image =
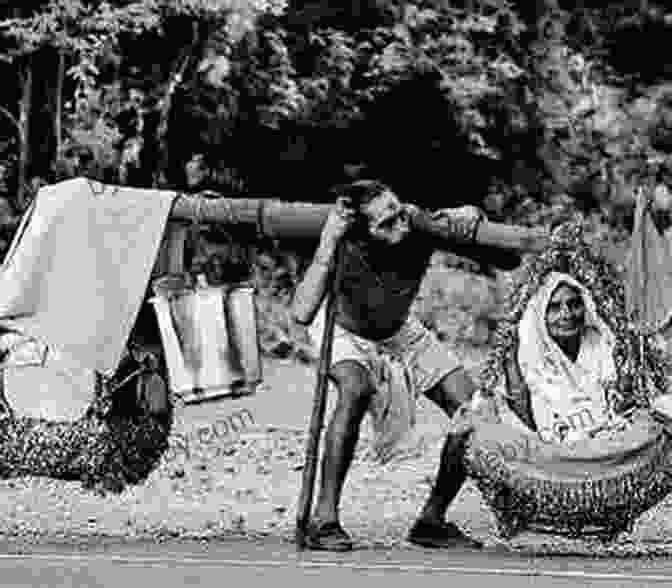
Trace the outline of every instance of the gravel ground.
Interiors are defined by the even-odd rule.
[[[143,485],[131,488],[117,496],[102,496],[81,490],[80,484],[33,478],[0,481],[0,516],[4,523],[0,531],[0,539],[38,542],[63,541],[74,542],[106,537],[134,540],[183,538],[208,540],[231,536],[292,538],[305,442],[305,431],[268,427],[254,428],[233,439],[198,439],[196,422],[183,416],[176,421],[174,436],[190,438],[189,455],[182,451],[169,451],[159,467]],[[423,400],[420,405],[418,430],[422,434],[424,449],[418,456],[384,466],[375,466],[367,457],[368,426],[364,430],[356,459],[344,491],[342,521],[362,547],[406,546],[405,536],[428,492],[437,465],[444,432],[449,424],[433,406]],[[501,545],[522,553],[581,554],[588,556],[650,556],[672,554],[672,503],[670,499],[642,517],[632,534],[606,546],[587,541],[572,541],[553,536],[525,534]],[[447,516],[474,536],[491,546],[501,543],[494,534],[494,520],[474,486],[466,484]],[[481,356],[477,353],[462,353],[467,365],[475,366]],[[291,376],[292,370],[285,370],[283,377]]]

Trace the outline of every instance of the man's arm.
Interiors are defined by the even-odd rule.
[[[334,209],[330,212],[323,228],[319,245],[311,263],[294,293],[291,309],[292,316],[297,323],[306,325],[312,323],[326,294],[335,261],[336,250],[346,231],[354,221],[355,213],[344,199],[339,199]]]
[[[474,206],[464,206],[457,208],[444,208],[432,213],[413,207],[412,209],[417,225],[444,241],[444,247],[451,249],[456,245],[482,245],[498,247],[515,250],[522,252],[542,252],[549,246],[550,232],[542,227],[530,227],[509,225],[490,222],[482,210]]]
[[[521,254],[532,252],[538,253],[543,251],[550,245],[550,232],[543,228],[534,228],[489,222],[484,213],[475,207],[447,208],[432,213],[415,207],[411,207],[412,224],[415,229],[431,237],[436,249],[444,249],[456,255],[474,260],[481,265],[498,267],[505,270],[512,270],[521,263]]]
[[[311,323],[324,299],[332,272],[335,256],[336,244],[321,241],[309,266],[294,293],[291,309],[294,320],[300,324],[306,325]]]

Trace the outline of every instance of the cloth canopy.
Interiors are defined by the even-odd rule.
[[[60,355],[80,366],[106,374],[113,372],[117,367],[146,291],[148,281],[159,250],[170,211],[176,194],[172,192],[105,185],[82,178],[77,178],[42,188],[21,223],[0,270],[0,324],[34,338],[48,346],[58,349]]]

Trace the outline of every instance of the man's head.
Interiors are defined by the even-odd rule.
[[[377,241],[392,245],[401,242],[409,232],[410,228],[408,211],[391,189],[384,184],[371,180],[360,180],[348,185],[340,194],[349,199],[352,206],[361,213],[361,222],[358,222],[357,231]]]
[[[585,323],[586,308],[581,294],[577,289],[565,283],[561,283],[554,291],[549,301],[546,311],[546,325],[549,335],[559,343],[581,336]]]

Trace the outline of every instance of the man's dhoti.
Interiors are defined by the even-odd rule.
[[[374,432],[374,452],[382,462],[388,461],[400,451],[400,446],[408,443],[416,423],[416,399],[420,393],[426,393],[434,387],[447,375],[461,367],[458,358],[441,343],[433,332],[429,330],[415,317],[411,315],[394,336],[378,341],[367,340],[335,325],[331,365],[346,361],[355,361],[367,370],[375,390],[369,409]],[[325,318],[323,306],[309,329],[312,341],[317,347],[321,344]],[[453,399],[458,406],[467,398]]]

